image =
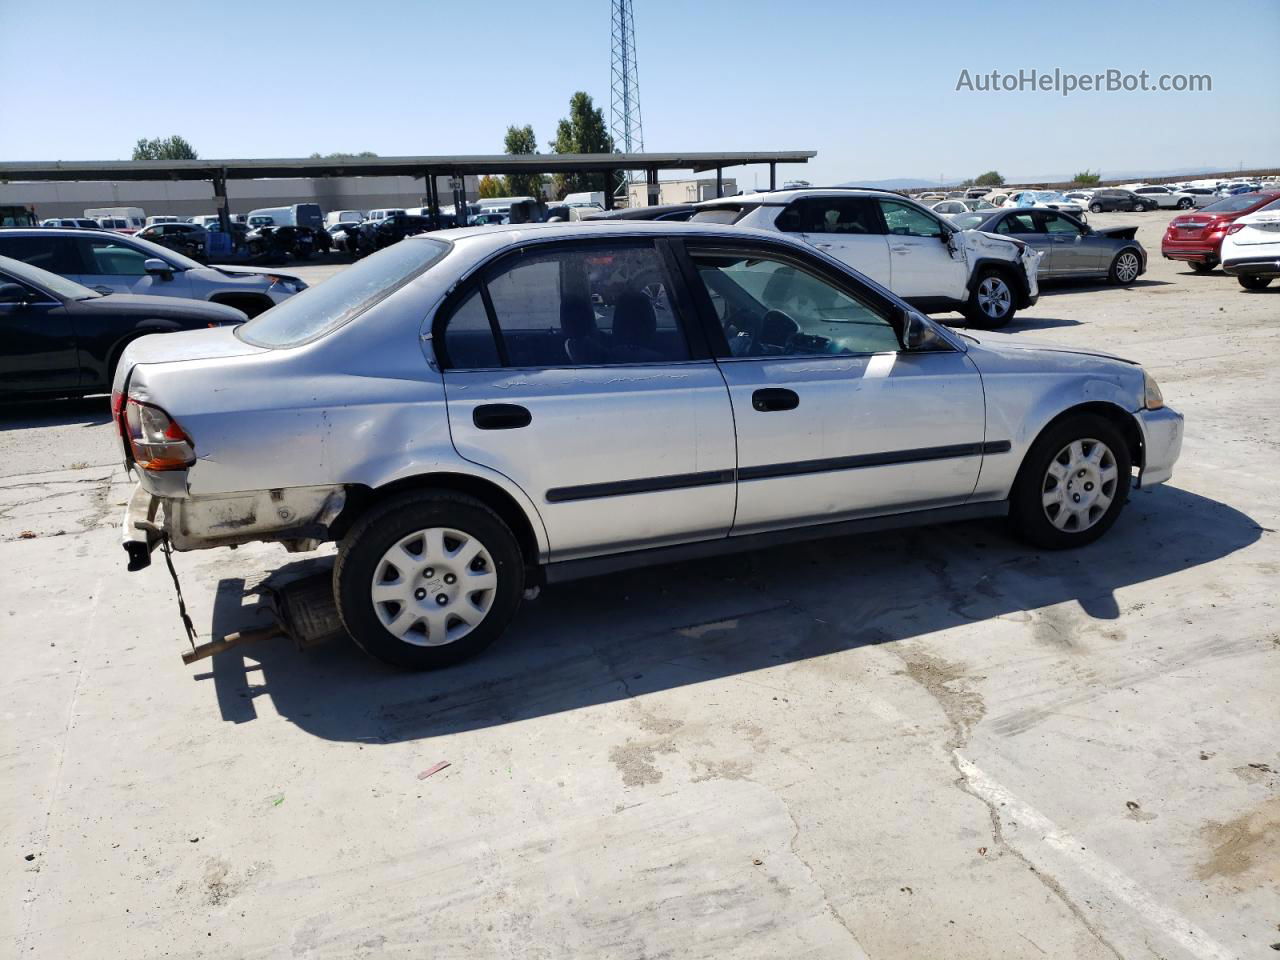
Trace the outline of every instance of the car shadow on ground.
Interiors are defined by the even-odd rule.
[[[240,724],[256,718],[255,698],[268,697],[275,712],[314,736],[336,741],[383,743],[438,737],[621,700],[645,693],[718,679],[1000,618],[1033,619],[1027,612],[1073,600],[1086,621],[1116,621],[1121,614],[1116,591],[1219,559],[1256,542],[1262,529],[1249,516],[1221,503],[1169,486],[1136,494],[1114,529],[1099,542],[1078,551],[1039,553],[1012,539],[1001,522],[983,522],[817,542],[555,586],[522,607],[507,634],[478,658],[450,669],[424,674],[400,673],[369,659],[348,641],[300,652],[284,637],[221,653],[197,682],[212,680],[223,719]],[[224,580],[219,587],[221,613],[215,613],[214,636],[262,622],[240,604],[241,580]],[[317,568],[288,565],[272,576],[289,576]],[[1021,632],[1033,644],[1037,630]]]
[[[1104,278],[1081,278],[1077,279],[1061,279],[1041,282],[1040,289],[1041,298],[1079,292],[1094,292],[1110,288],[1117,289],[1135,289],[1160,287],[1173,285],[1171,281],[1166,281],[1141,278],[1129,284],[1117,285]]]
[[[7,401],[0,405],[0,432],[26,429],[77,425],[85,427],[101,426],[110,422],[109,399],[105,394],[80,398],[47,400]]]

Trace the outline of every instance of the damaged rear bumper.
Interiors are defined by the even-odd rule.
[[[129,559],[128,570],[142,569],[150,563],[150,554],[165,537],[176,551],[188,551],[260,541],[282,542],[291,553],[312,550],[330,538],[329,527],[346,505],[345,487],[333,485],[286,488],[197,497],[171,495],[177,491],[157,489],[154,478],[143,476],[126,507],[122,528],[122,542]]]

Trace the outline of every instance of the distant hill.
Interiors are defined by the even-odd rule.
[[[1204,176],[1234,175],[1235,171],[1209,168],[1199,166],[1157,170],[1149,169],[1107,170],[1101,171],[1106,182],[1123,182],[1172,178],[1190,178]],[[927,188],[957,188],[962,180],[950,180],[944,183],[934,180],[914,178],[894,178],[879,180],[853,180],[836,185],[843,187],[862,187],[891,190],[915,190]],[[1019,174],[1006,176],[1006,184],[1068,183],[1073,176],[1072,172],[1053,173],[1033,175]]]

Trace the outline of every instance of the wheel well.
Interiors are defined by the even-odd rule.
[[[531,571],[537,567],[540,561],[537,539],[529,519],[524,510],[511,495],[492,482],[478,477],[449,473],[433,473],[405,478],[375,489],[362,485],[351,485],[347,491],[347,502],[343,510],[330,526],[330,534],[334,540],[340,540],[360,516],[376,504],[406,492],[436,489],[467,494],[482,502],[496,513],[515,534],[527,567]]]
[[[1134,416],[1115,404],[1099,401],[1078,404],[1061,412],[1046,424],[1037,435],[1037,439],[1065,418],[1081,414],[1091,414],[1099,416],[1111,422],[1120,432],[1126,442],[1133,467],[1142,469],[1145,455],[1141,432]]]
[[[211,302],[232,307],[241,310],[250,318],[269,309],[275,304],[266,295],[247,293],[226,293],[216,295],[210,298]]]

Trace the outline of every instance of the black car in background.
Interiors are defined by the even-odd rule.
[[[364,224],[363,246],[373,250],[378,250],[391,245],[409,236],[431,231],[434,227],[432,218],[424,216],[405,214],[396,214],[380,220]],[[453,225],[446,222],[449,218],[441,215],[441,228]]]
[[[271,262],[285,262],[291,259],[308,260],[315,250],[315,235],[309,227],[264,225],[248,231],[246,237],[250,252],[255,257]]]
[[[1156,209],[1158,205],[1154,199],[1136,194],[1131,191],[1117,188],[1102,188],[1094,191],[1089,203],[1089,211],[1093,213],[1121,211],[1143,212]]]
[[[173,250],[198,261],[204,262],[207,248],[207,233],[205,227],[192,223],[159,223],[148,226],[137,232],[136,236]]]
[[[7,257],[0,258],[0,399],[42,395],[77,396],[110,390],[115,364],[127,343],[143,335],[237,325],[248,318],[238,309],[205,301],[167,297],[100,293],[53,273]]]

